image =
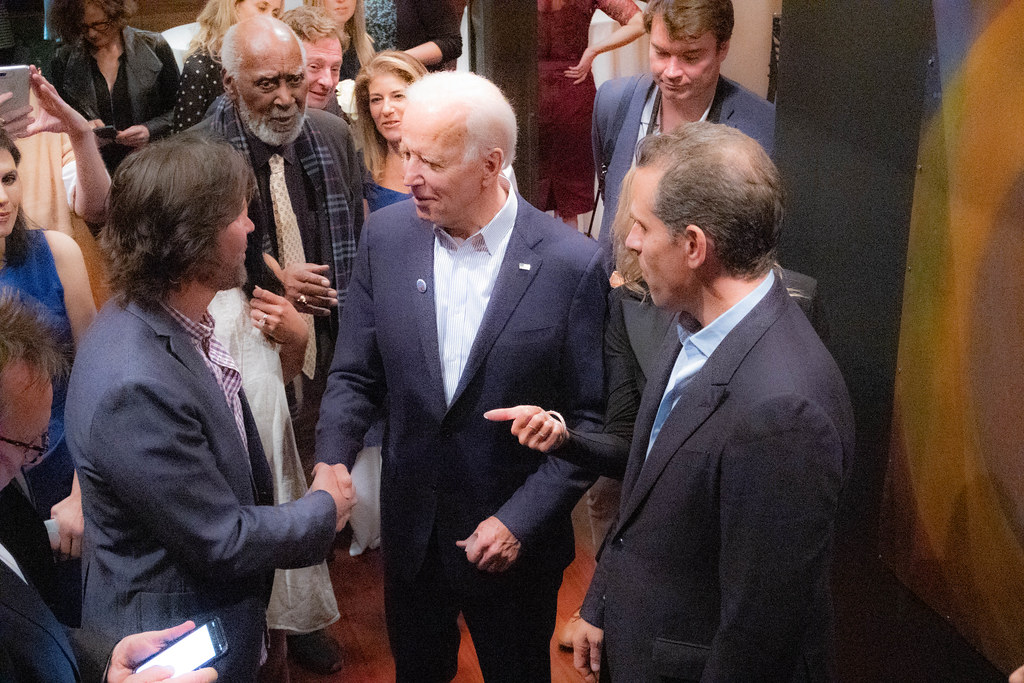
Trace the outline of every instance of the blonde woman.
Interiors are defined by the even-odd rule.
[[[343,27],[342,34],[343,61],[339,80],[355,79],[361,67],[369,62],[374,57],[374,48],[366,29],[364,0],[305,0],[304,5],[323,8],[331,14],[339,26]]]
[[[189,51],[183,65],[173,116],[172,132],[180,132],[200,122],[204,117],[209,106],[223,91],[223,87],[219,54],[224,35],[234,23],[259,15],[270,15],[278,18],[282,12],[283,0],[208,0],[197,19],[199,28],[189,47]]]
[[[356,135],[363,152],[368,176],[364,183],[364,197],[367,203],[367,213],[409,197],[404,184],[399,144],[401,139],[401,125],[405,107],[405,89],[426,74],[426,68],[415,58],[403,52],[387,51],[378,54],[363,67],[356,78],[355,97],[357,112]]]

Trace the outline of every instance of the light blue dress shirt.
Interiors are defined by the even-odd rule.
[[[697,374],[724,339],[736,326],[764,297],[770,289],[775,279],[774,273],[769,271],[768,276],[756,288],[701,330],[692,334],[681,324],[677,323],[677,330],[682,346],[669,377],[652,429],[647,450],[648,456],[668,416],[675,407],[681,393],[691,378]]]

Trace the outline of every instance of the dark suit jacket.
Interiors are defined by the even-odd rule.
[[[172,122],[179,72],[172,50],[160,34],[125,26],[122,32],[124,47],[123,58],[134,124],[144,124],[149,130],[152,140],[168,133]],[[55,87],[64,99],[88,119],[97,119],[96,97],[91,70],[92,57],[84,40],[62,46],[55,53],[51,69]]]
[[[593,470],[605,476],[621,480],[624,475],[638,410],[647,380],[653,371],[658,352],[667,334],[677,337],[674,314],[659,308],[636,292],[622,285],[612,290],[608,298],[608,317],[604,337],[604,354],[607,400],[604,427],[600,433],[571,430],[568,441],[555,453],[560,457]],[[797,272],[779,268],[776,272],[787,291],[808,318],[823,342],[827,330],[816,279]]]
[[[7,565],[0,562],[0,680],[13,682],[28,681],[52,681],[56,683],[72,682],[81,680],[76,660],[65,632],[35,590],[20,579]]]
[[[6,564],[0,562],[0,681],[7,683],[71,683],[79,681],[93,682],[102,680],[108,656],[114,644],[96,634],[78,630],[68,630],[59,623],[32,585],[24,583]],[[23,572],[20,558],[15,555]]]
[[[248,449],[243,443],[225,396],[183,328],[162,309],[149,312],[132,303],[122,310],[113,300],[103,308],[79,348],[69,387],[66,434],[81,484],[85,520],[83,625],[119,638],[131,633],[164,628],[212,614],[221,616],[230,649],[217,667],[223,681],[247,681],[255,679],[265,621],[265,612],[274,569],[306,566],[324,559],[335,537],[335,506],[328,493],[319,492],[274,508],[271,476],[253,419],[243,395],[243,410]]]
[[[853,453],[853,414],[841,374],[805,317],[778,279],[764,299],[729,333],[681,395],[645,461],[651,427],[680,346],[677,338],[667,337],[644,394],[624,480],[619,516],[606,542],[581,614],[586,620],[605,629],[605,650],[612,680],[703,680],[821,681],[830,679],[832,635],[828,580],[833,541],[833,523],[841,487]]]
[[[520,559],[512,571],[560,571],[574,556],[569,512],[594,477],[559,459],[546,457],[521,446],[508,434],[509,424],[485,421],[485,410],[527,403],[558,409],[570,423],[598,426],[602,407],[602,363],[600,349],[607,285],[595,244],[519,199],[518,214],[491,298],[451,405],[445,405],[434,298],[433,257],[434,239],[431,224],[418,218],[410,200],[383,208],[370,216],[359,249],[317,430],[317,459],[352,466],[377,407],[386,404],[388,419],[384,440],[381,493],[382,537],[387,574],[409,580],[418,572],[435,529],[445,568],[460,586],[485,590],[506,580],[503,575],[486,575],[472,567],[454,543],[469,536],[483,519],[495,514],[523,544]]]
[[[596,95],[592,123],[592,143],[596,169],[601,170],[606,145],[611,144],[613,149],[607,169],[603,199],[604,206],[599,240],[605,252],[609,270],[612,263],[611,225],[617,209],[621,183],[634,161],[640,127],[640,120],[648,94],[656,87],[650,72],[611,80],[602,84]],[[775,105],[721,75],[707,120],[732,126],[758,141],[770,156],[773,151],[774,141]],[[608,139],[617,130],[615,140]],[[624,115],[621,107],[627,102]]]

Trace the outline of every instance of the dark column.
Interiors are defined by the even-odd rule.
[[[530,0],[474,0],[470,3],[469,20],[469,54],[471,70],[490,79],[501,88],[514,107],[519,127],[517,153],[514,168],[520,192],[527,201],[536,204],[537,168],[537,86],[538,78],[537,55],[537,3]]]
[[[904,680],[908,681],[943,680],[997,681],[1006,680],[946,622],[897,581],[878,559],[877,536],[879,505],[887,462],[908,237],[933,24],[931,1],[921,0],[894,3],[880,0],[853,0],[829,3],[785,0],[782,21],[775,157],[785,179],[789,195],[780,258],[785,266],[818,278],[831,314],[830,348],[843,373],[853,400],[857,423],[857,450],[842,512],[833,580],[836,607],[840,681]]]

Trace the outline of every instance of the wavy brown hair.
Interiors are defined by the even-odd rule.
[[[107,260],[111,291],[123,306],[133,302],[147,308],[155,308],[172,291],[206,271],[215,257],[218,240],[225,227],[235,220],[255,191],[255,180],[247,160],[228,143],[197,132],[187,132],[146,146],[126,159],[117,170],[111,183],[108,221],[101,234],[101,244]]]
[[[137,5],[135,0],[53,0],[47,12],[50,29],[60,41],[67,43],[74,43],[84,37],[83,19],[85,4],[95,4],[104,14],[107,18],[117,26],[119,30],[128,25],[128,21],[137,12]]]
[[[708,31],[715,35],[719,48],[730,39],[734,28],[734,12],[731,0],[650,0],[643,14],[643,21],[646,32],[650,34],[654,18],[660,16],[664,22],[669,35],[674,40],[695,40]]]

